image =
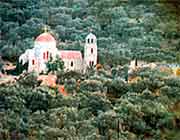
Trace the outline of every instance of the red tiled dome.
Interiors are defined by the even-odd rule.
[[[35,41],[38,42],[56,42],[55,38],[49,33],[43,33],[37,37]]]

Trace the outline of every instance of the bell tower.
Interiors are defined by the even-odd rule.
[[[92,33],[91,33],[87,35],[85,42],[84,52],[84,56],[85,66],[88,67],[92,67],[96,66],[97,62],[97,40],[96,36]]]

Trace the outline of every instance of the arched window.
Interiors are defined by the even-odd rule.
[[[32,63],[32,65],[35,65],[35,60],[33,58]]]
[[[94,61],[89,61],[89,65],[90,67],[94,66]]]
[[[71,67],[73,67],[74,63],[73,65],[73,61],[71,61]]]
[[[91,54],[93,54],[93,48],[91,48]]]
[[[90,43],[90,39],[88,37],[88,43]]]
[[[46,55],[47,54],[43,53],[43,59],[46,59]]]
[[[91,43],[93,43],[93,41],[95,40],[91,39]]]
[[[46,55],[47,58],[46,59],[50,58],[49,57],[49,52],[47,50]]]

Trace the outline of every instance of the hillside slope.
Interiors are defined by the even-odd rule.
[[[166,0],[160,1],[151,0],[151,2],[130,0],[129,1],[115,0],[101,0],[97,1],[93,0],[61,0],[63,1],[55,0],[38,0],[40,1],[32,0],[19,1],[13,0],[8,1],[4,0],[0,2],[0,27],[1,33],[0,48],[2,57],[12,61],[17,60],[18,56],[28,48],[33,47],[33,41],[36,36],[43,32],[44,25],[48,25],[51,32],[55,35],[58,42],[66,42],[65,45],[59,45],[58,48],[73,49],[78,49],[83,50],[83,46],[77,41],[83,42],[85,37],[91,28],[98,38],[99,54],[99,61],[103,64],[112,64],[114,65],[127,63],[131,59],[136,58],[148,61],[159,61],[174,62],[179,60],[176,57],[180,47],[179,44],[180,31],[179,22],[180,21],[179,14],[178,3]]]

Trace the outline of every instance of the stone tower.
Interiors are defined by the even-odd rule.
[[[88,67],[92,67],[96,66],[97,62],[97,40],[95,35],[91,33],[88,35],[87,35],[85,43],[84,52],[84,61],[86,68]]]

